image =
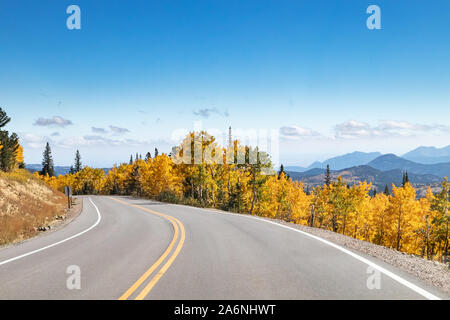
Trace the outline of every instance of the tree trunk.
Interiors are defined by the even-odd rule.
[[[449,223],[447,219],[446,226],[446,235],[444,249],[444,254],[445,258],[447,258],[448,252],[448,245],[449,229]]]
[[[251,216],[253,213],[253,211],[256,198],[256,183],[253,183],[252,192],[253,196],[251,205],[250,214]]]
[[[347,217],[345,213],[344,218],[343,227],[342,234],[345,235],[346,223],[346,217]]]
[[[397,238],[396,249],[398,250],[400,249],[401,233],[401,212],[402,210],[400,206],[399,212],[398,223]]]

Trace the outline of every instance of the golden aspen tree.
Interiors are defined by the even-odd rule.
[[[420,238],[421,242],[419,254],[423,257],[426,256],[426,258],[430,260],[433,254],[432,249],[433,240],[435,233],[435,226],[432,222],[436,219],[436,211],[432,210],[431,205],[435,201],[435,197],[430,187],[428,187],[425,198],[420,199],[419,201],[421,209],[420,212],[421,225],[417,231],[418,235]]]
[[[374,197],[370,201],[369,222],[368,222],[372,229],[373,236],[369,236],[373,243],[380,245],[386,245],[387,237],[393,233],[393,215],[389,214],[388,209],[391,195],[389,196],[383,193],[379,193]]]
[[[303,183],[299,182],[293,182],[291,185],[290,192],[288,195],[288,201],[290,202],[290,206],[292,213],[291,218],[294,223],[300,224],[307,225],[310,218],[311,206],[313,195],[307,195],[304,190]]]
[[[404,249],[405,251],[409,250],[414,239],[414,230],[419,225],[420,207],[416,199],[416,192],[408,181],[403,187],[396,187],[393,184],[393,195],[390,202],[389,211],[394,218],[395,234],[391,235],[391,240],[393,240],[391,246],[398,250]]]
[[[433,200],[432,204],[432,208],[436,213],[433,223],[436,227],[436,238],[438,246],[436,250],[439,252],[441,261],[447,258],[448,260],[449,234],[449,228],[450,214],[449,210],[450,200],[449,194],[450,190],[449,182],[446,176],[442,182],[442,190],[437,194]]]
[[[23,147],[19,144],[17,149],[16,152],[15,163],[16,161],[16,166],[21,167],[23,167],[24,163]]]
[[[348,215],[347,220],[347,229],[350,235],[357,239],[364,238],[367,227],[366,220],[368,218],[369,204],[370,199],[369,192],[372,186],[371,183],[364,182],[359,183],[353,185],[348,191],[349,202],[348,205],[350,206]],[[361,230],[363,232],[361,235]]]
[[[331,227],[334,232],[338,232],[340,227],[345,236],[347,220],[348,216],[351,211],[353,198],[352,194],[347,186],[343,181],[342,177],[338,177],[336,181],[333,181],[330,185],[329,201],[332,207],[331,214]]]

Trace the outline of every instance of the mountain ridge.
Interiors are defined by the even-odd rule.
[[[402,158],[416,162],[426,164],[435,164],[445,162],[450,162],[450,145],[441,148],[437,148],[433,146],[421,146],[417,148],[402,155]]]

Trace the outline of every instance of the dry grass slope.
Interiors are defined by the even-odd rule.
[[[66,200],[63,194],[50,188],[43,182],[25,170],[18,170],[8,173],[0,172],[0,245],[18,241],[34,236],[38,233],[37,228],[41,226],[47,226],[59,216],[64,214],[65,210]]]

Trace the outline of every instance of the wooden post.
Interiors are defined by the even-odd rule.
[[[65,193],[66,196],[67,194],[68,202],[68,207],[70,210],[71,206],[71,202],[72,188],[70,186],[66,186],[64,187]]]

